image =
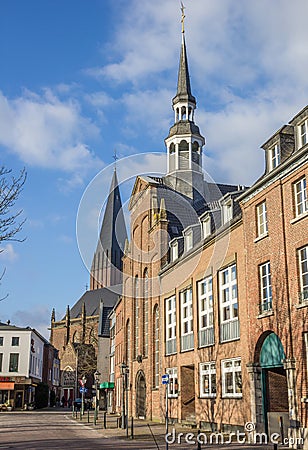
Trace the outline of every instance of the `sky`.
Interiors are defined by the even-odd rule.
[[[179,0],[0,0],[0,164],[10,169],[16,177],[24,167],[27,172],[27,180],[16,206],[26,221],[20,236],[25,242],[3,242],[0,255],[0,270],[5,270],[0,287],[0,303],[0,322],[10,320],[14,325],[34,327],[47,337],[52,307],[56,309],[57,320],[63,316],[67,305],[73,305],[89,285],[88,265],[96,246],[99,225],[113,170],[115,149],[119,159],[117,164],[123,199],[126,205],[135,175],[142,173],[165,172],[165,138],[174,119],[171,101],[176,92],[177,75],[181,41],[181,13]],[[283,125],[289,122],[308,102],[308,53],[308,0],[236,0],[185,0],[185,32],[192,91],[197,100],[195,120],[206,140],[203,163],[204,170],[217,182],[249,185],[262,175],[264,168],[264,153],[260,146]]]

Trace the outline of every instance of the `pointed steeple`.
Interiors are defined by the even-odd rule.
[[[185,39],[184,32],[182,35],[182,42],[180,58],[178,74],[177,94],[173,99],[173,105],[174,105],[181,101],[193,103],[196,107],[196,100],[191,91],[190,78],[189,73],[187,56]]]
[[[184,195],[194,203],[198,201],[204,194],[204,181],[202,171],[202,149],[205,143],[205,139],[200,133],[199,127],[194,123],[194,114],[196,107],[196,100],[191,91],[190,78],[189,73],[185,39],[184,18],[184,7],[182,4],[182,41],[178,77],[177,92],[172,101],[174,113],[174,125],[169,129],[169,134],[165,140],[168,156],[168,163],[166,181],[174,190]]]
[[[125,243],[127,236],[118,181],[116,169],[115,166],[114,170],[101,228],[99,239],[92,263],[91,270],[91,289],[95,289],[103,287],[115,286],[122,282],[122,259]]]

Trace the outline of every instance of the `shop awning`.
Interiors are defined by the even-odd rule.
[[[14,382],[0,382],[0,390],[14,390]]]
[[[114,389],[114,382],[104,382],[100,384],[100,389]]]

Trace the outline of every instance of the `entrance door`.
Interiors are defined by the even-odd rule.
[[[23,391],[16,391],[15,400],[15,408],[22,408],[23,402]]]
[[[260,359],[260,363],[262,370],[262,390],[263,412],[266,433],[270,434],[274,433],[285,434],[289,425],[288,413],[289,409],[288,400],[288,392],[286,372],[283,366],[283,362],[285,355],[280,339],[275,333],[271,333],[265,339],[261,349]]]
[[[195,380],[194,365],[189,366],[181,366],[181,383],[184,388],[181,391],[181,420],[191,424],[195,424],[196,417],[195,410]]]
[[[144,418],[145,420],[146,414],[146,385],[144,373],[141,371],[137,373],[136,382],[136,416],[139,418]]]

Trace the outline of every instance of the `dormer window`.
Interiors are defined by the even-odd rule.
[[[202,221],[202,229],[203,237],[204,239],[208,237],[211,233],[211,219],[210,215],[207,215]]]
[[[186,252],[190,250],[193,246],[193,233],[192,229],[191,229],[186,232],[185,233],[185,250]]]
[[[223,223],[225,224],[229,222],[232,218],[232,202],[231,198],[225,202],[222,207],[223,219]]]
[[[170,256],[171,262],[174,262],[178,257],[178,242],[179,241],[175,240],[170,244]]]
[[[272,170],[276,168],[280,163],[280,146],[277,144],[269,150],[269,160],[270,170]]]
[[[307,144],[308,140],[308,119],[306,119],[303,123],[299,125],[300,148]]]

